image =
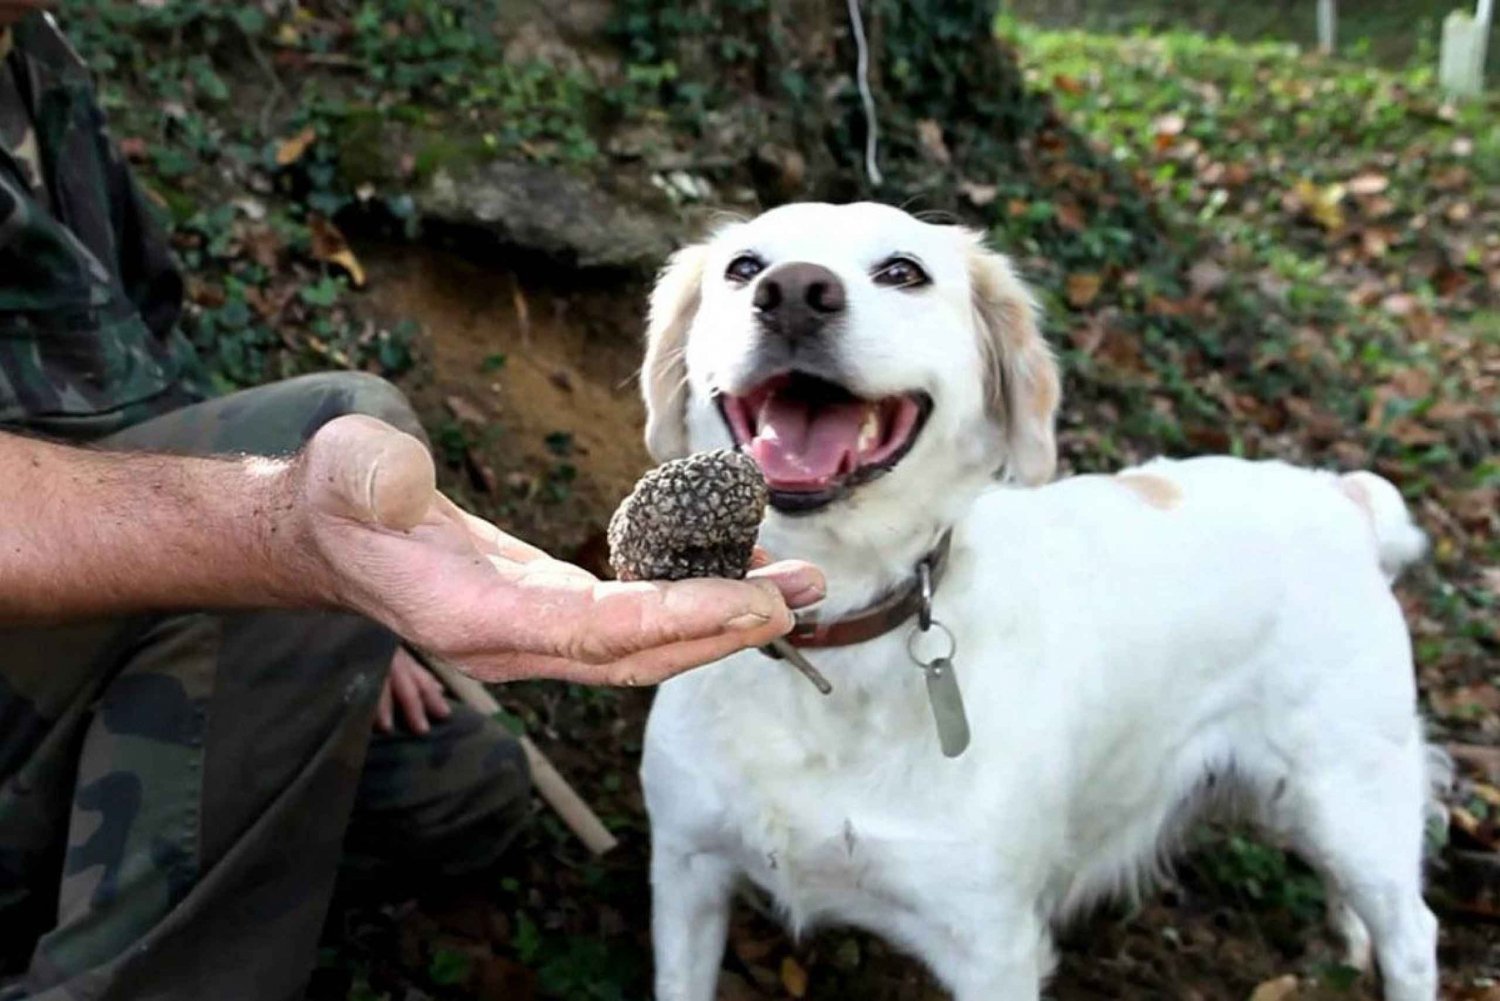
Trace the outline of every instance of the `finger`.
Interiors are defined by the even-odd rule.
[[[445,696],[445,691],[441,682],[425,669],[419,668],[416,676],[423,703],[429,716],[444,719],[450,716],[452,710]]]
[[[394,732],[394,725],[392,711],[391,692],[389,678],[382,687],[377,704],[374,725],[379,732],[387,734]]]
[[[587,587],[576,577],[566,573],[557,579],[567,582],[572,593],[553,614],[535,617],[531,628],[544,631],[539,645],[524,649],[601,666],[648,650],[731,634],[771,632],[777,636],[791,630],[792,616],[773,581],[696,580],[666,583],[595,583]]]
[[[347,415],[328,422],[310,440],[304,452],[309,491],[318,501],[331,507],[336,514],[403,532],[419,524],[436,496],[436,475],[432,457],[420,440],[374,418],[362,415]]]
[[[762,647],[784,633],[773,631],[753,639],[742,636],[723,636],[683,643],[640,653],[609,666],[606,671],[607,684],[627,686],[653,685],[690,670],[706,666],[744,650]]]
[[[772,563],[773,559],[769,552],[757,544],[753,549],[749,567],[752,571],[766,566]]]
[[[461,670],[480,680],[497,683],[532,678],[547,678],[583,684],[632,686],[654,684],[688,670],[720,660],[744,649],[761,647],[786,632],[778,627],[767,626],[760,630],[721,635],[656,648],[607,664],[599,665],[561,658],[510,652],[496,656],[454,661]]]
[[[806,561],[788,560],[764,565],[750,572],[749,579],[770,582],[777,588],[790,608],[801,609],[817,603],[826,596],[826,580],[821,570]]]
[[[421,695],[418,689],[414,672],[406,669],[393,673],[392,682],[393,696],[400,709],[409,730],[419,735],[424,735],[429,731],[429,727]]]

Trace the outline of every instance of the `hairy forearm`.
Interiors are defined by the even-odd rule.
[[[92,616],[150,610],[317,605],[326,603],[314,559],[301,555],[300,525],[289,463],[262,459],[213,459],[82,450],[0,433],[0,622],[56,622]]]

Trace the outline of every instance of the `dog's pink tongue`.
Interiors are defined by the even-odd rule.
[[[804,402],[773,397],[763,407],[754,439],[748,449],[773,489],[811,491],[825,489],[833,485],[841,474],[853,469],[858,448],[858,439],[867,404],[852,402],[820,406],[815,411]]]

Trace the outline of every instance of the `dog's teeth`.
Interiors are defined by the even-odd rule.
[[[863,453],[871,450],[878,440],[880,433],[880,420],[877,408],[869,407],[866,411],[866,416],[859,432],[856,445],[857,451]]]

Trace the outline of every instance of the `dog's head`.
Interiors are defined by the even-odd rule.
[[[958,227],[928,224],[889,206],[794,204],[729,227],[673,256],[652,294],[643,385],[648,411],[647,444],[659,462],[708,448],[736,445],[756,458],[769,483],[774,508],[783,514],[834,513],[844,504],[885,495],[918,504],[928,493],[960,491],[998,474],[1024,485],[1048,481],[1055,468],[1054,417],[1059,398],[1057,367],[1037,328],[1034,302],[1005,257],[985,248],[978,234]]]

